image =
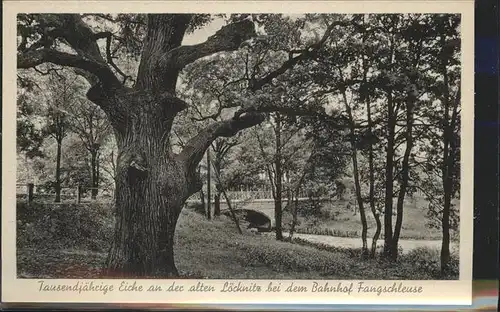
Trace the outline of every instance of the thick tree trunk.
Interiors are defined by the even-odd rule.
[[[159,277],[174,277],[179,275],[174,260],[174,235],[176,224],[182,208],[187,198],[199,190],[201,185],[199,180],[194,186],[188,179],[186,167],[177,155],[173,154],[168,138],[165,134],[164,121],[155,110],[142,110],[116,134],[118,149],[116,195],[116,221],[114,237],[114,243],[107,258],[108,275],[131,278],[146,277],[154,278]],[[192,164],[192,172],[196,173],[197,164]],[[142,103],[136,107],[145,107],[149,103]]]
[[[62,138],[58,138],[57,141],[56,163],[55,182],[55,202],[58,203],[61,201],[61,165],[62,145]]]
[[[174,260],[174,234],[177,220],[184,202],[183,189],[179,182],[181,181],[175,161],[158,153],[157,155],[150,154],[146,161],[153,163],[158,166],[158,170],[153,169],[146,173],[140,170],[128,167],[128,162],[122,157],[118,164],[118,173],[116,189],[116,203],[117,211],[114,244],[108,258],[108,274],[113,275],[127,274],[123,277],[164,277],[177,276],[178,272]],[[167,186],[162,186],[157,180],[157,174],[169,180]],[[119,152],[124,153],[123,149]]]

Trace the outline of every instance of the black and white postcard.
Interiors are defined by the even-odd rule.
[[[226,1],[129,1],[9,1],[4,3],[3,93],[2,296],[6,302],[213,303],[432,304],[470,304],[472,271],[473,173],[473,1],[354,1],[346,2],[324,1]]]

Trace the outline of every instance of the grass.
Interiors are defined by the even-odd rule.
[[[238,234],[234,224],[229,218],[223,217],[208,222],[202,215],[188,209],[184,209],[179,220],[175,241],[175,254],[178,268],[183,277],[219,279],[436,279],[439,260],[439,252],[429,250],[409,257],[403,255],[397,263],[390,263],[377,259],[361,259],[359,250],[335,248],[297,242],[279,242],[269,236],[256,234],[245,229],[243,235]],[[68,241],[57,225],[50,229],[46,225],[36,226],[38,218],[30,216],[30,222],[18,221],[18,247],[17,256],[19,277],[36,278],[98,278],[99,270],[104,264],[109,241],[111,235],[108,221],[86,225],[80,222],[74,234],[83,229],[101,224],[105,227],[76,237],[74,242]],[[83,211],[95,209],[90,204],[79,210],[72,206],[75,210],[71,213],[65,213],[60,209],[55,209],[52,218],[58,217],[63,224],[66,218],[73,220],[81,214],[92,216],[94,214]],[[43,240],[26,239],[25,235],[39,235]],[[445,279],[458,279],[458,269],[454,274]],[[44,214],[49,207],[34,210]],[[30,223],[31,231],[25,231],[26,223]],[[111,218],[111,208],[108,213],[103,218]],[[97,211],[103,217],[102,206]],[[90,244],[89,240],[100,242]]]

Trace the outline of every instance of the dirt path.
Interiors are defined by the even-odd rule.
[[[313,243],[318,243],[337,247],[350,248],[362,248],[362,242],[360,238],[337,237],[333,236],[322,235],[304,234],[299,234],[295,233],[294,237],[303,239]],[[427,247],[440,250],[441,246],[441,240],[413,240],[399,239],[399,245],[403,250],[403,254],[413,249],[420,247]],[[450,243],[450,250],[458,250],[458,244],[454,243]],[[384,242],[383,240],[378,240],[377,246],[383,246]],[[289,234],[284,232],[283,234],[286,238]],[[369,246],[371,246],[371,239],[368,239]]]

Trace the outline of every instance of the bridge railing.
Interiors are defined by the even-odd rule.
[[[240,202],[238,201],[259,200],[273,200],[273,195],[271,190],[253,190],[249,191],[225,191],[231,201]],[[199,201],[199,194],[195,194],[189,198],[188,201]],[[211,193],[211,202],[213,203],[215,199],[215,189]],[[308,197],[305,191],[299,194],[299,198],[304,198]],[[283,196],[284,200],[286,195],[284,191]],[[221,195],[221,201],[223,201],[223,197]],[[206,197],[206,191],[205,194],[205,200],[207,200]]]

